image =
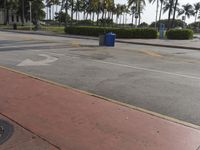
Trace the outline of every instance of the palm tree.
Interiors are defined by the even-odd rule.
[[[134,23],[134,18],[136,11],[136,6],[133,6],[129,9],[131,10],[132,20],[132,27]]]
[[[49,18],[47,19],[51,20],[52,18],[52,12],[51,8],[53,4],[52,0],[46,0],[46,7],[47,7],[49,11],[48,10]]]
[[[117,4],[116,7],[116,21],[117,25],[118,23],[119,18],[122,13],[121,8],[121,4]]]
[[[68,16],[69,16],[68,11],[70,7],[69,2],[70,4],[69,0],[62,0],[61,5],[61,10],[64,9],[65,9],[66,17],[65,21],[66,19],[65,26],[69,25],[68,24],[69,19]]]
[[[9,16],[12,15],[13,16],[14,11],[16,11],[18,6],[18,2],[14,1],[10,1],[4,0],[4,11],[5,17],[4,15],[5,19],[4,24],[9,24]],[[10,13],[11,11],[11,15]]]
[[[136,6],[136,12],[138,15],[139,19],[139,23],[137,24],[140,24],[141,16],[142,11],[144,7],[146,4],[145,0],[128,0],[128,7],[132,6]],[[137,20],[136,21],[137,23]]]
[[[184,5],[183,4],[181,9],[179,9],[178,16],[184,15],[185,19],[187,18],[191,18],[189,17],[194,15],[194,10],[192,5],[188,3],[189,4]]]
[[[200,2],[194,4],[194,8],[195,20],[195,24],[197,19],[197,18],[200,8]]]
[[[168,17],[167,28],[170,29],[170,25],[171,15],[173,11],[174,1],[175,0],[169,0],[169,8]]]
[[[170,25],[170,28],[173,28],[174,27],[174,23],[177,10],[179,10],[179,8],[177,8],[179,4],[178,5],[178,0],[175,0],[175,2],[173,10],[173,17],[172,21]]]
[[[175,2],[176,4],[175,0],[167,0],[163,2],[164,6],[163,9],[163,13],[169,12],[168,13],[168,18],[167,25],[167,29],[170,29],[171,25],[170,21],[171,23],[171,18],[173,14],[173,17],[175,12],[173,12],[177,10],[177,8],[178,2],[176,5],[176,9],[175,6]]]
[[[161,6],[160,6],[159,19],[159,23],[160,21],[162,16],[163,6],[164,2],[165,4],[165,0],[160,0]]]

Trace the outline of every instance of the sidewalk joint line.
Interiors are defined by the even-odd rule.
[[[54,147],[58,149],[59,150],[60,150],[62,149],[58,146],[47,140],[43,137],[35,133],[29,129],[25,127],[18,122],[8,116],[3,113],[0,112],[0,116],[1,115],[6,118],[10,120],[16,124],[21,127],[25,130],[31,133],[35,136],[41,139],[49,144]]]

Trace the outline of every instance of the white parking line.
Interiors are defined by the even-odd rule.
[[[182,74],[170,72],[164,71],[153,69],[146,68],[142,67],[138,67],[124,64],[109,62],[97,60],[91,60],[93,61],[106,64],[118,66],[123,67],[135,69],[140,70],[151,72],[159,73],[164,74],[175,76],[177,76],[191,79],[195,79],[200,80],[200,77],[196,76]]]
[[[84,58],[84,59],[99,63],[107,64],[112,65],[123,67],[135,69],[140,70],[151,72],[163,74],[167,74],[168,75],[181,77],[185,78],[192,79],[200,80],[200,77],[196,76],[189,75],[176,73],[170,72],[159,70],[146,68],[144,67],[140,67],[129,65],[117,63],[105,61],[97,60],[86,58]],[[79,59],[83,59],[83,58],[76,56],[69,56],[65,55],[65,57]]]

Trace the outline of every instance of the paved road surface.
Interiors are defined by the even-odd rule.
[[[200,51],[165,48],[124,44],[119,44],[114,48],[97,47],[98,42],[91,40],[85,40],[56,37],[51,37],[35,35],[28,35],[0,32],[0,65],[8,67],[40,77],[51,80],[80,89],[136,106],[141,107],[159,113],[195,124],[200,125]]]

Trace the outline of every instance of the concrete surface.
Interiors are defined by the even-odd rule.
[[[7,141],[1,145],[0,144],[0,149],[3,150],[59,150],[56,147],[50,144],[42,139],[36,135],[25,129],[14,122],[8,119],[7,117],[0,115],[0,119],[6,120],[14,126],[14,132],[11,138]],[[3,98],[2,96],[1,98]]]
[[[200,52],[198,51],[182,49],[175,49],[159,47],[135,45],[129,44],[117,44],[115,48],[98,47],[98,41],[58,37],[51,36],[51,37],[37,35],[17,34],[2,32],[0,32],[0,65],[12,68],[66,85],[110,98],[132,105],[175,118],[194,124],[200,125],[200,104],[199,100],[200,94]],[[25,61],[28,66],[20,66],[18,65]],[[35,61],[37,65],[30,65],[30,61]],[[56,61],[52,62],[52,57],[57,58]],[[51,57],[47,58],[40,54],[44,54]],[[43,64],[50,61],[48,65]]]
[[[92,96],[67,88],[63,88],[52,84],[46,83],[36,79],[20,74],[0,68],[0,84],[1,88],[0,93],[0,113],[5,115],[19,123],[23,127],[28,129],[54,145],[60,149],[67,150],[134,150],[197,150],[200,144],[200,130],[188,127],[165,120],[143,112],[126,107]],[[33,140],[24,144],[23,147],[19,147],[20,150],[35,149],[47,149],[35,146],[41,145],[41,141]],[[34,139],[32,135],[27,137]],[[19,148],[14,146],[13,150]],[[33,144],[28,146],[25,144],[29,144]]]

